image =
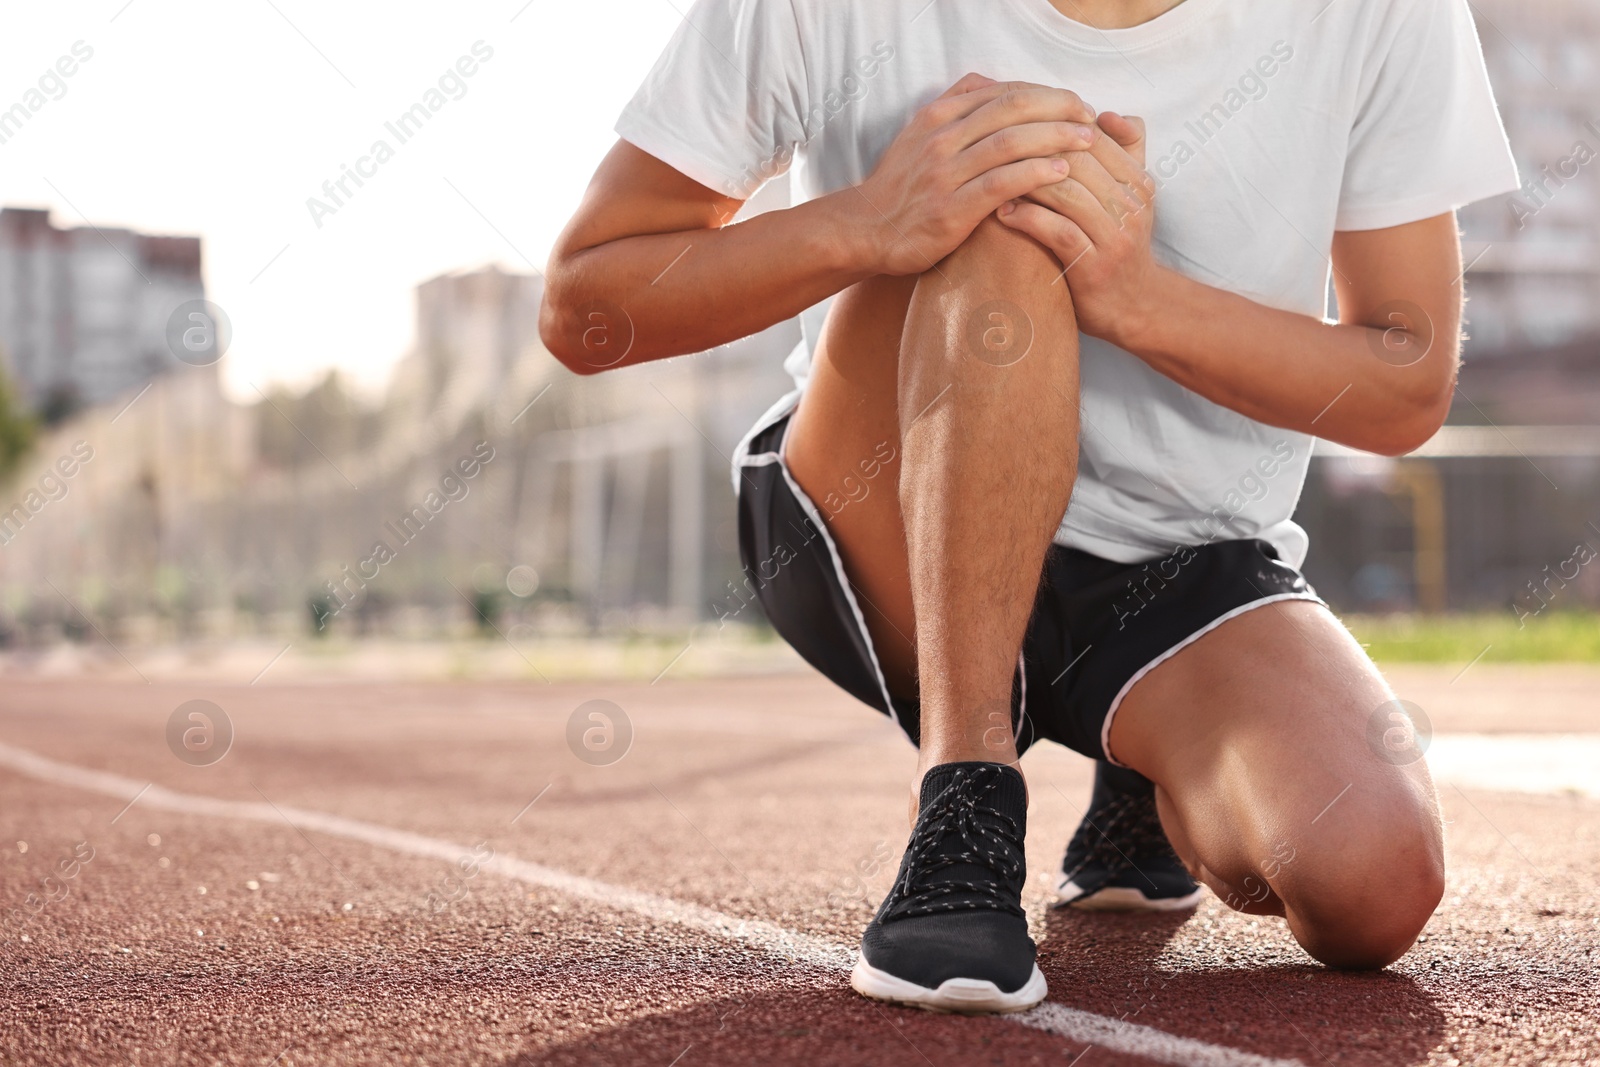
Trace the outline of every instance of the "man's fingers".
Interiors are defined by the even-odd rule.
[[[1122,115],[1110,111],[1099,114],[1097,121],[1099,127],[1115,145],[1119,147],[1137,169],[1142,172],[1146,159],[1145,123],[1142,118]],[[1130,176],[1118,173],[1119,180],[1129,181]]]
[[[1074,177],[1067,181],[1043,187],[1031,193],[1025,194],[1023,198],[1072,221],[1095,245],[1108,244],[1114,241],[1126,218],[1142,208],[1133,208],[1117,205],[1108,208],[1091,190],[1078,180],[1074,171]]]
[[[1025,196],[1043,187],[1062,182],[1070,169],[1063,159],[1030,158],[989,170],[966,182],[953,193],[952,200],[962,218],[982,218],[1007,201]]]
[[[1145,124],[1142,118],[1135,116],[1124,116],[1114,112],[1106,111],[1099,114],[1098,121],[1102,130],[1114,139],[1120,145],[1126,149],[1144,140],[1145,132]]]
[[[968,75],[922,109],[916,118],[933,128],[943,127],[964,119],[997,98],[1034,87],[1027,83],[1011,82],[996,82],[980,75],[981,83],[972,83],[965,91],[956,92],[974,76]]]
[[[1054,156],[1087,148],[1095,137],[1095,128],[1091,125],[1062,122],[1036,122],[1006,127],[985,138],[964,151],[958,158],[957,180],[965,181],[984,172],[1025,158]],[[1090,157],[1079,151],[1086,159]]]
[[[946,101],[938,101],[932,106],[941,108],[964,107],[974,103],[979,104],[954,122],[950,134],[958,149],[964,149],[1006,127],[1032,122],[1070,122],[1088,125],[1094,123],[1094,112],[1071,90],[1032,86],[1009,88],[1018,83],[1001,83]]]
[[[1101,116],[1097,124],[1105,135],[1096,139],[1089,151],[1097,162],[1116,180],[1128,187],[1146,204],[1153,202],[1156,185],[1143,168],[1145,142],[1142,121],[1105,112]]]
[[[1067,157],[1072,178],[1092,196],[1105,213],[1114,219],[1144,209],[1145,203],[1128,184],[1122,181],[1103,164],[1097,153],[1080,151],[1068,153]],[[1101,143],[1107,138],[1100,138]]]
[[[1022,201],[1003,206],[996,214],[1002,223],[1035,239],[1053,252],[1061,262],[1069,281],[1071,268],[1085,255],[1092,254],[1093,244],[1081,228],[1069,218],[1035,203]]]

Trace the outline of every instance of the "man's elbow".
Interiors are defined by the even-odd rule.
[[[1443,425],[1449,413],[1454,390],[1453,378],[1443,389],[1430,396],[1417,400],[1406,418],[1393,420],[1369,450],[1388,457],[1400,457],[1416,451],[1432,439]]]
[[[1368,450],[1380,456],[1395,458],[1406,456],[1420,448],[1437,432],[1438,425],[1431,425],[1418,430],[1403,428],[1392,430],[1369,444]]]
[[[593,375],[604,369],[590,358],[583,344],[583,332],[575,311],[562,296],[564,295],[547,288],[540,305],[538,320],[539,335],[544,347],[566,368],[579,375]]]

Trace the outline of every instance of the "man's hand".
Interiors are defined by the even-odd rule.
[[[997,213],[1001,221],[1048,246],[1061,262],[1082,332],[1115,342],[1120,333],[1134,329],[1151,308],[1163,273],[1151,255],[1155,184],[1144,171],[1144,121],[1104,111],[1098,118],[1099,127],[1107,136],[1097,138],[1089,150],[1069,152],[1067,156],[1071,177],[1002,206]]]
[[[917,113],[886,150],[872,174],[852,192],[861,202],[850,218],[872,243],[867,255],[874,274],[905,275],[927,271],[961,244],[984,218],[1004,203],[1062,181],[1073,167],[1066,153],[1089,148],[1095,138],[1094,112],[1072,91],[1022,83],[1002,83],[971,73]]]
[[[1170,380],[1245,417],[1386,456],[1413,451],[1436,432],[1449,410],[1458,360],[1462,272],[1454,212],[1382,229],[1334,233],[1331,254],[1341,322],[1331,326],[1319,316],[1271,308],[1155,263],[1150,250],[1155,184],[1143,172],[1143,123],[1103,112],[1097,121],[1106,134],[1087,152],[1068,153],[1072,177],[999,208],[999,219],[1043,244],[1059,258],[1081,331],[1115,343]]]

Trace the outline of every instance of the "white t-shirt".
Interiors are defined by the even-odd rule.
[[[1158,260],[1190,277],[1274,307],[1324,317],[1334,231],[1382,228],[1427,218],[1519,185],[1465,0],[1187,0],[1147,24],[1101,31],[1071,20],[1043,0],[699,0],[616,125],[618,135],[708,187],[742,198],[789,167],[795,203],[861,182],[915,111],[968,72],[1071,88],[1094,106],[1147,120],[1147,169],[1158,183],[1153,249]],[[1081,467],[1057,542],[1120,562],[1139,562],[1212,540],[1261,536],[1295,567],[1304,560],[1308,539],[1292,521],[1314,438],[1263,424],[1204,399],[1114,345],[1084,335],[1081,339]],[[787,364],[802,389],[827,302],[801,315],[805,340]]]

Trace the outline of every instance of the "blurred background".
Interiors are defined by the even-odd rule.
[[[610,125],[683,15],[671,2],[487,3],[324,7],[280,0],[232,6],[117,0],[12,12],[0,53],[0,487],[0,658],[6,669],[159,671],[161,662],[207,659],[249,675],[274,656],[395,670],[556,675],[591,669],[644,676],[789,662],[741,589],[728,457],[751,421],[790,385],[779,364],[799,335],[790,323],[712,352],[585,379],[568,374],[540,345],[536,325],[545,255],[613,137]],[[1468,345],[1450,425],[1413,456],[1389,461],[1320,445],[1297,518],[1311,533],[1308,577],[1382,659],[1600,659],[1600,378],[1600,8],[1588,0],[1481,0],[1472,7],[1525,188],[1464,210]],[[782,179],[765,186],[747,213],[787,204]]]

